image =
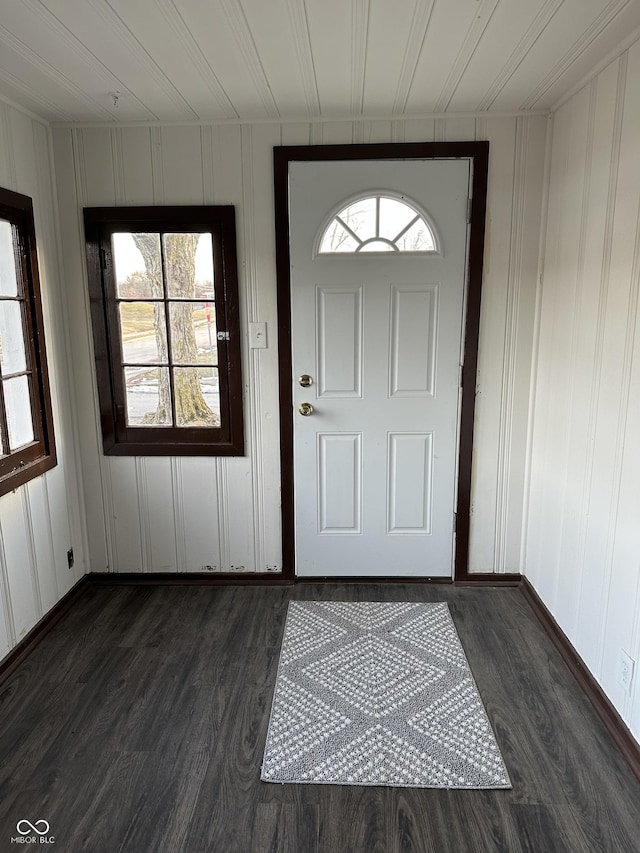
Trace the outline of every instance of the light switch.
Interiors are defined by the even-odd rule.
[[[253,322],[249,324],[249,344],[250,348],[266,348],[267,346],[266,323],[262,322]]]

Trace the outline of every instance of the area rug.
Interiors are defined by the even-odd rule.
[[[261,777],[265,782],[397,786],[435,788],[511,788],[509,777],[446,603],[358,602],[309,601],[289,603],[269,725]]]

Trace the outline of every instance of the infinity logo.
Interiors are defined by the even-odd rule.
[[[35,825],[29,821],[23,819],[18,822],[16,826],[16,831],[22,835],[27,835],[31,832],[34,832],[42,836],[49,832],[50,826],[48,822],[43,819],[36,821]],[[39,827],[45,827],[43,828],[37,828]]]

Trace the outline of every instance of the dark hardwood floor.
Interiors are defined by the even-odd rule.
[[[620,853],[640,851],[640,784],[628,769],[518,589],[482,589],[432,585],[306,584],[293,587],[88,586],[79,600],[0,690],[0,851],[26,848],[13,842],[18,820],[47,821],[58,853],[166,853],[312,853],[491,853],[495,851],[543,853]],[[512,791],[466,791],[266,784],[259,777],[279,651],[288,599],[448,601],[512,780]]]

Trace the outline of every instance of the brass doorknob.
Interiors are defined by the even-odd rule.
[[[300,386],[305,387],[309,387],[313,384],[313,380],[311,376],[307,374],[304,374],[299,377],[299,382]]]
[[[300,414],[304,416],[308,416],[312,414],[314,410],[312,404],[307,402],[303,402],[299,407]]]

